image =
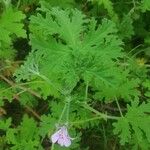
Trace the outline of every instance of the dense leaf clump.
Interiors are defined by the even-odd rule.
[[[67,149],[73,150],[80,149],[84,150],[101,149],[133,149],[150,150],[150,131],[149,127],[150,121],[150,105],[149,100],[150,96],[149,59],[150,44],[149,39],[150,36],[149,31],[150,27],[149,20],[149,8],[150,2],[146,0],[136,1],[132,1],[98,0],[85,0],[81,1],[75,0],[67,1],[55,0],[49,0],[29,1],[27,0],[19,1],[1,0],[0,5],[0,83],[0,146],[2,149],[21,150],[43,150],[50,149],[54,150]],[[64,141],[54,142],[51,139],[52,134],[60,132],[63,126],[66,130],[64,137],[72,139],[69,147],[65,147]],[[20,41],[18,46],[16,43],[21,40],[25,41],[27,45],[26,50]],[[24,56],[18,57],[25,50]],[[19,58],[24,58],[24,60],[19,60]],[[63,133],[60,134],[60,139]]]

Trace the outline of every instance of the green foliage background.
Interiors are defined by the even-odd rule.
[[[150,148],[150,58],[150,0],[0,0],[0,150],[59,150],[63,149],[78,150],[123,150],[128,149],[139,150],[149,150]],[[56,131],[57,126],[67,125],[69,135],[74,138],[70,147],[62,147],[57,144],[53,145],[49,137]]]

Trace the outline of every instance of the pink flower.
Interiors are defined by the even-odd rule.
[[[52,143],[57,143],[62,146],[69,147],[71,145],[71,141],[72,139],[69,135],[66,127],[64,126],[62,126],[58,131],[51,136],[51,139]]]

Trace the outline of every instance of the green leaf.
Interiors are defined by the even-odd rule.
[[[140,93],[137,88],[138,88],[139,84],[139,79],[132,79],[130,80],[126,78],[128,77],[124,77],[124,79],[121,73],[119,78],[119,76],[118,75],[118,79],[114,79],[116,80],[116,83],[112,83],[112,85],[110,86],[103,86],[103,90],[102,88],[98,93],[97,91],[95,97],[99,99],[105,98],[105,101],[113,100],[115,98],[113,97],[123,98],[125,102],[126,101],[132,101],[134,99],[138,99],[138,98],[140,94]],[[118,80],[119,79],[121,80]]]
[[[128,143],[131,138],[131,131],[130,126],[127,119],[125,118],[120,118],[117,123],[114,123],[115,129],[114,130],[114,134],[119,134],[120,142],[122,145],[126,143],[127,141]]]
[[[7,132],[6,136],[8,141],[8,143],[12,145],[11,148],[13,150],[35,150],[40,146],[39,139],[38,128],[36,123],[33,119],[28,117],[28,116],[25,115],[23,118],[23,120],[20,126],[17,127],[17,129],[14,129],[10,128]]]
[[[40,2],[42,5],[50,5],[51,7],[58,6],[62,8],[65,8],[72,7],[74,4],[75,3],[74,0],[64,0],[66,1],[62,0],[41,0]],[[48,6],[46,6],[46,7],[47,7]]]
[[[11,123],[12,119],[10,118],[6,120],[3,120],[1,117],[0,120],[0,129],[3,130],[7,131],[11,125]]]
[[[133,18],[132,20],[131,14],[127,14],[126,16],[125,14],[120,24],[119,25],[119,31],[121,38],[129,39],[133,36],[131,35],[134,35]]]
[[[114,10],[112,1],[110,0],[87,0],[92,2],[96,2],[100,5],[103,5],[106,10],[107,10],[110,17],[115,21],[119,20],[118,19],[118,17]]]
[[[57,121],[53,116],[49,115],[43,115],[42,114],[41,119],[39,130],[39,133],[42,137],[43,139],[47,134],[48,136],[52,135],[53,131],[54,132],[56,125]]]
[[[147,139],[150,144],[150,130],[148,126],[149,126],[150,122],[150,118],[149,113],[150,113],[149,106],[150,108],[150,103],[147,103],[147,104],[143,102],[140,106],[138,101],[134,101],[130,107],[128,104],[128,109],[126,114],[125,117],[119,119],[118,122],[113,124],[115,128],[114,131],[115,134],[119,134],[120,139],[120,143],[124,145],[125,143],[129,143],[130,141],[133,137],[134,135],[137,139],[137,141],[139,145],[139,147],[143,139],[147,138]]]
[[[80,33],[84,31],[84,26],[82,25],[88,21],[83,18],[85,18],[85,14],[84,16],[80,11],[76,10],[77,9],[70,11],[72,12],[68,11],[60,10],[57,8],[53,8],[51,13],[56,17],[56,22],[58,22],[58,33],[59,33],[61,38],[65,40],[67,42],[68,46],[70,46],[74,48],[79,40],[80,36]],[[71,12],[71,17],[69,17],[69,16]]]
[[[33,119],[28,117],[28,116],[25,115],[23,118],[23,120],[19,128],[20,132],[20,138],[26,140],[33,139],[31,138],[36,139],[38,137],[37,134],[38,129],[36,123]]]
[[[2,15],[0,19],[0,31],[1,29],[0,36],[0,42],[8,43],[10,46],[11,42],[11,35],[14,34],[19,37],[26,37],[26,34],[24,29],[23,28],[24,25],[23,24],[21,21],[25,18],[25,16],[22,12],[11,9],[13,8],[9,8],[5,10]]]
[[[143,12],[148,11],[150,11],[150,1],[148,0],[142,0],[141,3],[141,8]]]
[[[1,107],[3,105],[4,101],[5,100],[9,100],[7,101],[12,102],[13,99],[15,94],[16,90],[11,87],[5,83],[4,82],[0,82],[0,99]]]
[[[26,36],[26,31],[23,29],[24,25],[22,21],[24,18],[25,20],[25,16],[22,12],[11,8],[11,6],[5,9],[1,15],[0,20],[0,55],[0,59],[13,59],[15,54],[15,51],[13,47],[12,48],[13,35],[18,36],[16,37],[21,37],[25,38]]]
[[[146,89],[144,96],[145,94],[145,96],[150,98],[150,80],[147,79],[143,84],[143,85]]]

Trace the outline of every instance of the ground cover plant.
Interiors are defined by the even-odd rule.
[[[150,43],[150,0],[0,0],[0,150],[87,150],[146,150],[150,150]]]

